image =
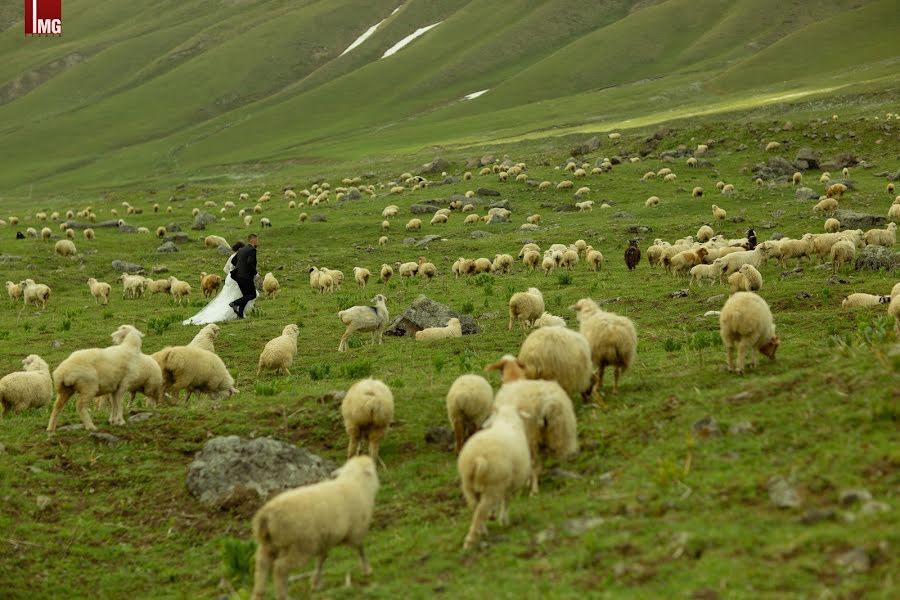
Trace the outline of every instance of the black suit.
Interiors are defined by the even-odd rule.
[[[231,304],[237,309],[238,316],[242,318],[246,304],[255,299],[257,295],[254,283],[254,278],[256,274],[256,248],[250,244],[242,248],[236,253],[232,259],[232,263],[235,268],[231,272],[231,277],[237,282],[240,289],[244,295],[240,298]]]

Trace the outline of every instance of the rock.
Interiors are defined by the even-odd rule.
[[[480,164],[483,166],[492,165],[495,161],[495,157],[491,154],[487,154],[482,156],[480,160]]]
[[[169,271],[168,267],[165,265],[157,265],[152,267],[151,271],[153,274],[164,273]]]
[[[842,506],[849,506],[858,503],[863,504],[872,500],[872,495],[867,489],[847,489],[840,493],[839,501]]]
[[[795,160],[807,163],[809,169],[819,169],[819,164],[818,157],[812,149],[808,147],[802,147],[797,153]]]
[[[798,277],[802,276],[804,270],[800,267],[795,267],[793,270],[780,273],[782,279],[792,277]]]
[[[157,252],[162,253],[171,253],[179,251],[177,247],[174,242],[168,241],[161,245],[157,248]]]
[[[742,223],[746,220],[743,216],[739,215],[736,216],[728,217],[728,221],[734,223]]]
[[[695,436],[702,439],[721,435],[721,431],[717,420],[711,416],[707,416],[693,423],[692,430]]]
[[[414,204],[410,206],[410,212],[413,214],[431,214],[435,213],[440,209],[436,206],[425,204]]]
[[[786,235],[780,232],[774,232],[770,235],[769,240],[771,240],[776,241],[784,238],[785,236]],[[769,228],[764,225],[760,227],[762,227]],[[770,226],[774,228],[774,225]]]
[[[578,156],[590,153],[598,149],[601,142],[600,137],[594,136],[586,141],[573,147],[570,153],[574,156]]]
[[[178,232],[173,235],[165,237],[163,240],[176,243],[186,243],[192,241],[186,233]]]
[[[23,257],[19,256],[11,255],[7,255],[3,254],[5,255],[0,255],[0,263],[13,262],[21,261]]]
[[[509,210],[511,211],[512,209],[508,200],[500,200],[491,203],[488,208],[492,209],[493,208],[499,208]]]
[[[500,214],[492,214],[486,224],[494,224],[505,223],[509,222],[508,217]]]
[[[358,200],[362,198],[362,195],[357,188],[350,188],[345,193],[341,201],[347,201]]]
[[[173,222],[172,222],[167,225],[166,226],[166,230],[169,232],[181,232],[181,228],[177,223]]]
[[[501,195],[499,191],[490,188],[480,187],[475,190],[476,195],[479,196],[498,197]]]
[[[108,433],[102,432],[98,432],[94,431],[89,434],[91,438],[95,441],[104,443],[110,446],[114,445],[121,441],[119,437]]]
[[[837,210],[835,217],[841,222],[842,228],[853,229],[861,229],[865,230],[882,226],[888,221],[884,216],[871,214],[862,213],[846,210]]]
[[[889,512],[891,509],[890,505],[886,503],[872,500],[864,503],[860,510],[860,514],[869,514],[882,513]]]
[[[38,510],[43,511],[47,509],[51,505],[52,501],[50,497],[43,495],[38,495],[36,498],[36,505]]]
[[[203,230],[208,225],[217,222],[217,217],[207,212],[203,211],[195,216],[192,224],[190,229],[199,230]]]
[[[703,315],[703,317],[707,318],[718,317],[721,315],[721,311],[711,310],[710,311],[706,311]]]
[[[810,188],[806,187],[800,187],[795,192],[795,199],[803,201],[814,199],[818,198],[819,194],[815,191]]]
[[[522,231],[536,231],[540,230],[540,226],[530,223],[525,223],[521,225],[520,224],[519,230]]]
[[[552,207],[555,212],[575,212],[581,210],[573,204],[568,204],[554,205],[550,204],[546,205],[542,204],[542,207]]]
[[[153,416],[153,413],[147,412],[141,412],[132,415],[126,420],[130,423],[138,423],[143,422],[147,420]]]
[[[446,170],[451,166],[449,161],[439,157],[431,162],[423,165],[422,166],[421,172],[428,174],[435,173],[439,173]]]
[[[127,225],[122,225],[117,228],[120,233],[131,234],[137,233],[137,228],[133,226]]]
[[[312,223],[313,222],[327,222],[327,219],[325,215],[319,214],[313,214],[311,218]]]
[[[705,299],[705,303],[710,304],[717,304],[723,302],[725,298],[725,294],[718,294],[709,297]]]
[[[810,293],[805,291],[801,291],[795,295],[796,298],[801,300],[804,299],[809,299],[812,297]]]
[[[425,246],[432,242],[437,241],[441,241],[442,237],[438,235],[427,235],[420,240],[416,242],[415,246],[420,247]]]
[[[121,260],[113,260],[111,264],[112,269],[117,273],[127,272],[128,273],[140,273],[144,272],[144,268],[141,265]]]
[[[429,429],[425,434],[424,439],[426,443],[438,446],[441,449],[445,451],[453,451],[455,444],[454,432],[446,426],[437,426]]]
[[[491,235],[491,233],[486,231],[480,230],[475,230],[471,232],[470,237],[473,239],[481,239],[487,237]]]
[[[462,315],[443,304],[434,301],[423,295],[419,295],[405,311],[393,320],[391,324],[385,332],[385,335],[402,336],[414,336],[415,332],[430,327],[442,327],[446,325],[450,318],[459,318],[463,335],[480,333],[480,328],[471,315]]]
[[[84,429],[84,425],[81,423],[73,423],[67,425],[59,426],[56,431],[72,431]]]
[[[556,467],[546,472],[546,476],[548,480],[579,480],[585,478],[580,474],[575,472],[562,469],[558,467]]]
[[[681,289],[670,293],[669,296],[672,298],[684,298],[689,296],[689,290],[685,289]]]
[[[217,246],[217,251],[221,256],[225,256],[227,257],[231,255],[232,251],[229,247],[225,246]]]
[[[459,182],[459,178],[455,176],[451,175],[449,175],[445,177],[441,183],[445,185],[450,185],[455,184]]]
[[[652,227],[647,226],[637,225],[633,225],[628,227],[627,231],[630,233],[636,234],[649,233],[653,231]]]
[[[836,514],[833,509],[825,508],[814,508],[806,511],[798,520],[801,524],[810,525],[825,521],[835,520]]]
[[[243,439],[237,436],[220,436],[209,440],[190,465],[187,477],[187,489],[203,504],[212,508],[225,508],[247,503],[258,505],[271,496],[283,490],[318,482],[328,478],[335,465],[301,448],[269,438]]]
[[[781,176],[791,176],[796,169],[792,163],[781,157],[771,157],[766,164],[760,163],[753,169],[757,176],[763,179],[774,179]]]
[[[411,246],[416,244],[416,239],[414,238],[406,238],[401,242],[405,245]]]
[[[895,252],[891,249],[883,246],[867,246],[858,253],[855,264],[856,270],[866,270],[877,271],[881,269],[888,271],[892,271],[900,269],[900,252]]]
[[[627,219],[634,218],[634,215],[631,214],[623,211],[616,211],[612,216],[613,218],[618,219]]]
[[[321,403],[329,403],[336,404],[341,403],[346,395],[346,391],[342,390],[334,390],[327,392],[317,399]]]
[[[871,560],[866,550],[862,548],[858,547],[850,550],[838,556],[834,559],[836,564],[841,567],[846,571],[850,573],[863,573],[869,571],[871,567]]]
[[[465,170],[469,170],[478,168],[481,164],[480,159],[476,158],[471,158],[466,160],[465,166]]]
[[[57,349],[61,348],[63,344],[62,341],[58,340],[54,340],[51,344],[52,347],[56,349]]]
[[[729,434],[734,435],[739,435],[751,433],[754,433],[755,430],[753,424],[749,421],[739,421],[732,424],[729,428]]]
[[[773,476],[768,483],[768,491],[770,500],[775,507],[782,508],[796,508],[800,506],[802,502],[799,494],[793,486],[780,476]]]

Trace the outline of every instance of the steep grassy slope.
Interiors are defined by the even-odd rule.
[[[0,190],[81,188],[193,175],[199,170],[261,161],[359,158],[377,152],[408,152],[426,145],[488,140],[498,128],[508,137],[556,127],[602,126],[669,110],[726,109],[761,92],[816,91],[868,79],[885,88],[894,85],[890,61],[900,56],[900,44],[895,35],[900,19],[889,0],[781,4],[773,0],[636,2],[625,0],[594,2],[575,10],[564,1],[515,0],[499,6],[486,0],[429,1],[267,0],[215,4],[158,0],[134,6],[111,1],[73,0],[67,4],[63,38],[23,38],[15,26],[0,33],[0,156],[7,167],[0,176]],[[386,49],[416,29],[440,21],[440,25],[387,60],[379,59]],[[341,52],[369,26],[385,20],[365,43],[341,57]],[[461,102],[463,95],[482,89],[491,90],[476,100]]]

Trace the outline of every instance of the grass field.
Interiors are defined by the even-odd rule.
[[[179,322],[202,308],[198,272],[219,272],[224,258],[202,246],[202,235],[218,234],[232,241],[259,230],[260,272],[274,271],[285,291],[275,301],[260,300],[252,319],[224,324],[216,346],[242,393],[229,399],[159,407],[145,422],[110,428],[97,413],[94,422],[122,440],[110,448],[77,429],[45,434],[49,408],[31,409],[0,422],[0,596],[5,598],[124,597],[155,598],[246,597],[253,579],[244,567],[253,508],[218,512],[204,510],[185,488],[187,465],[211,435],[273,436],[341,463],[347,444],[337,404],[319,399],[367,375],[383,379],[394,391],[397,417],[382,447],[381,489],[367,546],[375,575],[362,578],[351,551],[336,549],[327,563],[322,597],[423,598],[895,598],[900,594],[898,492],[900,488],[898,341],[883,307],[842,311],[839,301],[849,292],[889,293],[898,273],[845,270],[836,278],[804,264],[800,276],[783,278],[773,262],[763,268],[763,296],[772,308],[782,344],[777,358],[742,376],[726,373],[716,318],[702,316],[724,303],[725,286],[694,287],[686,298],[669,297],[688,284],[644,263],[628,273],[621,258],[634,224],[653,228],[640,236],[643,250],[657,237],[673,241],[712,221],[710,203],[724,207],[730,218],[715,229],[735,239],[753,225],[761,242],[776,231],[793,237],[822,230],[822,221],[788,182],[756,188],[752,171],[768,141],[778,139],[789,161],[801,145],[812,145],[823,158],[849,152],[875,165],[851,169],[857,188],[841,201],[842,208],[885,215],[892,200],[876,172],[897,170],[897,126],[884,122],[884,99],[875,94],[863,105],[845,97],[846,112],[831,122],[833,104],[778,107],[716,120],[675,123],[652,153],[713,139],[709,167],[694,169],[649,158],[585,180],[597,205],[591,213],[555,212],[554,207],[572,202],[571,193],[501,182],[493,175],[403,194],[290,210],[280,193],[284,185],[308,186],[315,175],[339,186],[341,178],[374,173],[371,183],[391,181],[435,154],[383,155],[346,164],[289,165],[279,172],[221,171],[177,189],[155,183],[98,193],[81,190],[4,198],[0,218],[20,217],[19,227],[0,227],[0,254],[23,257],[3,264],[5,279],[35,278],[54,290],[47,310],[6,304],[0,311],[0,373],[16,370],[25,354],[38,353],[54,367],[76,348],[107,345],[111,331],[128,322],[145,332],[144,352],[189,341],[196,329]],[[491,522],[485,544],[466,554],[460,549],[471,515],[460,494],[454,455],[423,441],[426,430],[446,424],[444,397],[453,380],[517,349],[524,335],[507,329],[507,300],[514,291],[539,286],[550,310],[577,326],[569,306],[582,297],[611,301],[606,308],[634,319],[639,335],[638,360],[603,406],[576,404],[581,452],[545,477],[539,497],[518,496],[511,504],[512,525],[504,529]],[[343,328],[334,313],[385,292],[391,314],[398,314],[420,293],[477,317],[482,333],[430,346],[391,336],[374,348],[361,336],[345,356],[335,352]],[[125,201],[145,211],[124,219],[150,230],[174,221],[193,238],[175,254],[158,254],[154,237],[98,228],[96,242],[75,239],[80,253],[72,260],[55,257],[50,242],[12,239],[14,230],[39,225],[35,212],[92,207],[102,222]],[[583,239],[605,254],[603,272],[527,273],[518,261],[512,275],[454,279],[449,267],[456,258],[514,254],[527,239],[546,246]],[[512,223],[476,226],[491,235],[475,240],[457,212],[446,226],[425,226],[419,235],[403,232],[409,205],[483,186],[495,189],[513,206]],[[117,284],[109,307],[96,307],[84,282],[91,275],[114,284],[113,258],[160,266],[194,286],[190,307],[177,307],[163,296],[123,301]],[[489,151],[528,163],[529,177],[557,182],[570,145],[582,135],[445,150],[459,176],[463,158]],[[203,233],[189,230],[192,209],[212,200],[219,207],[245,190],[253,200],[268,188],[275,196],[262,207],[272,229],[245,228],[233,209]],[[415,259],[422,254],[438,265],[436,281],[396,280],[356,290],[351,268]],[[300,325],[299,352],[290,376],[254,375],[259,352],[288,322]],[[585,159],[640,154],[652,129],[626,130],[618,146],[607,140]],[[305,272],[312,265],[341,269],[349,279],[336,294],[313,294]],[[780,475],[803,499],[798,509],[778,509],[769,501],[767,482]],[[386,247],[378,247],[382,207],[400,204]],[[840,504],[842,491],[864,487],[879,505]],[[641,181],[643,172],[673,167],[677,182]],[[694,424],[709,416],[718,422],[721,435],[701,436]],[[520,232],[517,227],[533,212],[544,216],[539,232]],[[433,232],[445,238],[420,249],[402,241]],[[718,179],[736,185],[735,196],[716,194]],[[804,183],[821,193],[818,171],[808,171]],[[867,561],[845,565],[846,554],[860,548]],[[297,223],[301,209],[328,221]],[[79,422],[70,402],[59,424]],[[292,585],[294,596],[306,596],[307,581]],[[643,206],[651,194],[663,200],[655,210]],[[699,201],[689,196],[696,184],[708,191]],[[153,202],[175,212],[152,214]],[[479,215],[492,199],[477,197]],[[793,129],[780,131],[784,117],[793,120]]]

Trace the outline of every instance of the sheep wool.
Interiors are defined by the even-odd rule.
[[[188,345],[206,350],[210,352],[215,352],[214,344],[220,332],[220,329],[218,325],[214,323],[210,323],[205,326],[199,331]]]
[[[282,335],[267,342],[259,358],[257,376],[258,377],[263,369],[273,370],[278,374],[290,375],[290,368],[297,353],[297,340],[299,333],[299,327],[295,324],[289,324],[282,330]]]
[[[590,345],[582,334],[563,327],[542,327],[530,333],[519,350],[518,359],[522,366],[526,377],[532,379],[556,380],[569,395],[587,395],[592,383],[593,369]]]
[[[54,248],[55,253],[59,256],[64,257],[73,256],[77,254],[77,250],[73,242],[68,239],[57,241]]]
[[[267,272],[263,280],[262,287],[267,299],[275,299],[281,288],[279,283],[272,272]]]
[[[434,327],[426,328],[415,333],[415,339],[418,341],[427,341],[444,339],[462,337],[461,323],[458,318],[450,318],[446,326],[442,327]]]
[[[458,377],[451,386],[447,393],[446,402],[449,422],[454,432],[455,451],[458,455],[466,440],[479,430],[490,415],[493,404],[493,391],[488,381],[479,375],[465,374]]]
[[[614,366],[614,382],[613,393],[618,393],[618,381],[620,373],[624,373],[632,364],[636,355],[637,335],[633,322],[626,317],[602,310],[593,300],[586,298],[580,300],[572,307],[578,319],[581,333],[590,345],[592,361],[599,371],[592,393],[601,393],[604,371],[607,366]]]
[[[362,452],[362,443],[368,441],[368,454],[377,465],[380,443],[394,418],[394,400],[390,388],[380,380],[368,378],[355,382],[347,392],[342,402],[341,411],[345,428],[349,437],[348,459]]]
[[[23,370],[7,374],[0,379],[0,418],[4,417],[9,411],[18,412],[29,408],[44,406],[52,402],[53,390],[53,383],[48,365],[40,356],[32,354],[22,360]]]
[[[544,312],[539,318],[535,320],[534,325],[535,328],[544,327],[566,327],[566,321],[561,317],[552,314],[548,312]]]
[[[103,282],[99,282],[94,278],[89,278],[87,281],[90,291],[95,300],[98,305],[104,305],[108,304],[111,287],[108,283]]]
[[[514,293],[509,302],[509,319],[508,330],[511,330],[515,321],[519,322],[521,330],[524,331],[526,327],[531,327],[536,319],[540,318],[544,311],[544,302],[542,294],[538,288],[530,288],[525,292]]]
[[[388,311],[386,307],[386,297],[380,293],[372,299],[374,306],[355,306],[337,313],[339,318],[347,327],[340,340],[338,352],[346,352],[348,348],[348,341],[351,335],[356,332],[371,332],[373,344],[377,341],[378,345],[382,343],[382,334],[390,320]]]
[[[749,292],[737,292],[730,296],[720,312],[720,334],[726,349],[727,367],[729,371],[743,373],[746,353],[751,352],[753,366],[757,365],[757,351],[774,360],[780,339],[776,336],[772,314],[766,301],[757,294]],[[735,363],[733,356],[737,347],[737,358]]]
[[[24,300],[25,305],[31,304],[35,306],[39,306],[42,310],[46,308],[52,290],[46,284],[39,284],[30,278],[23,281],[19,284]]]
[[[881,304],[889,303],[891,300],[891,296],[882,296],[865,293],[854,293],[849,295],[842,300],[842,308],[846,309],[851,308],[874,306]]]
[[[240,392],[234,386],[234,381],[221,358],[214,353],[198,346],[184,346],[166,347],[152,355],[159,365],[163,376],[164,393],[172,392],[175,400],[179,400],[181,390],[186,390],[186,403],[192,395],[206,393],[218,398],[226,398]]]

